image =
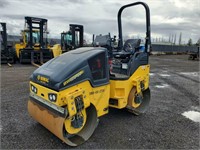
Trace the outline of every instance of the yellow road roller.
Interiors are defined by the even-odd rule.
[[[34,119],[67,144],[71,146],[77,146],[88,140],[93,133],[98,124],[98,118],[108,113],[110,106],[119,109],[126,109],[132,113],[138,115],[145,112],[150,104],[149,76],[150,66],[148,61],[150,48],[151,48],[150,25],[150,14],[149,7],[144,2],[137,2],[120,7],[118,14],[118,26],[119,32],[118,47],[116,48],[112,47],[112,38],[100,38],[102,41],[95,40],[103,46],[93,47],[87,47],[79,48],[75,50],[67,52],[49,61],[34,71],[30,78],[30,97],[28,101],[28,109],[29,113]],[[136,5],[142,5],[146,11],[146,27],[145,50],[140,50],[140,39],[130,39],[123,43],[122,33],[121,16],[123,10],[128,7],[134,6]]]

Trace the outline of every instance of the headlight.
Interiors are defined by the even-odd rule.
[[[57,96],[57,95],[53,93],[49,93],[48,96],[49,100],[53,102],[56,102]]]
[[[37,93],[37,88],[35,86],[31,85],[31,89],[33,93],[34,92],[36,95]]]

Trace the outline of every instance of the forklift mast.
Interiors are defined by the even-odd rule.
[[[61,35],[61,45],[63,52],[65,52],[81,47],[83,47],[83,39],[84,29],[83,25],[74,24],[70,24],[69,27],[69,31],[65,32],[62,32]]]
[[[72,46],[73,44],[75,48],[79,47],[83,47],[83,34],[84,30],[83,25],[72,24],[68,25],[70,26],[70,30],[72,34]],[[76,45],[76,35],[77,31],[79,34],[79,38],[77,39],[79,42],[77,47]]]
[[[15,63],[15,49],[11,46],[13,45],[8,45],[7,38],[7,32],[6,23],[4,23],[0,22],[0,23],[2,27],[1,36],[2,40],[0,44],[2,45],[0,45],[1,59],[1,64],[6,63]]]
[[[25,17],[25,21],[27,28],[28,26],[29,34],[29,38],[28,42],[29,40],[28,44],[29,42],[28,46],[31,48],[33,48],[33,31],[34,29],[38,29],[40,34],[40,36],[39,43],[41,48],[47,48],[47,41],[44,42],[43,37],[44,39],[44,33],[47,33],[47,19],[40,18],[30,17]]]
[[[1,36],[2,34],[2,44],[4,47],[5,50],[7,47],[7,34],[6,23],[1,23],[3,22],[0,23],[2,27]]]

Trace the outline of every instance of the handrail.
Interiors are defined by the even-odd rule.
[[[145,52],[149,52],[149,50],[151,43],[151,33],[150,18],[150,10],[147,4],[143,2],[136,2],[134,3],[128,4],[121,7],[118,12],[118,26],[119,38],[118,49],[121,50],[122,50],[123,46],[122,28],[121,17],[122,12],[125,8],[137,5],[141,5],[144,6],[146,13],[146,31],[145,46]]]

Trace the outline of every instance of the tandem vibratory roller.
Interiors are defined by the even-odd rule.
[[[125,109],[137,115],[144,113],[148,108],[150,100],[149,77],[150,66],[149,63],[149,54],[151,46],[151,42],[150,11],[148,5],[142,2],[135,2],[121,7],[118,12],[118,32],[119,30],[118,44],[117,48],[112,46],[112,38],[101,38],[101,46],[95,47],[83,47],[65,53],[47,62],[34,71],[30,78],[30,97],[28,101],[28,109],[30,116],[67,144],[71,146],[77,146],[87,141],[95,130],[98,124],[98,118],[109,113],[109,106],[118,109]],[[124,44],[123,42],[121,17],[122,11],[126,8],[137,5],[142,5],[146,12],[146,30],[145,47],[143,51],[139,50],[141,39],[128,39]]]

